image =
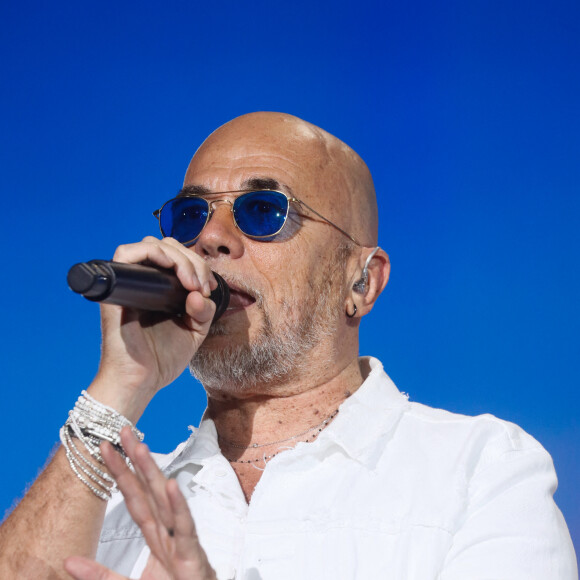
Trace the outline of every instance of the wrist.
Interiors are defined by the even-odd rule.
[[[116,489],[116,481],[106,469],[105,462],[101,454],[101,445],[106,442],[113,446],[116,451],[122,455],[130,468],[131,463],[125,452],[121,442],[121,433],[123,429],[129,428],[137,439],[142,441],[144,436],[132,423],[128,418],[119,413],[111,407],[103,404],[90,395],[86,391],[82,391],[60,432],[60,439],[72,472],[95,496],[104,501],[108,501]]]
[[[102,404],[112,408],[118,413],[126,417],[135,426],[151,400],[157,390],[145,384],[135,384],[130,382],[103,376],[99,373],[87,389],[87,393],[97,401]]]

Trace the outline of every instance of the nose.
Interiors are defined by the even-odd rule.
[[[243,242],[241,233],[234,223],[232,211],[232,203],[228,200],[216,200],[210,203],[210,218],[203,229],[193,248],[196,252],[203,257],[217,258],[221,256],[228,256],[234,259],[242,256],[244,249]]]

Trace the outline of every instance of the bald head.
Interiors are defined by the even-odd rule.
[[[274,169],[289,177],[282,182],[293,182],[294,194],[349,233],[364,246],[375,246],[378,233],[378,223],[376,199],[372,178],[366,165],[352,149],[335,137],[322,129],[291,115],[271,112],[257,112],[238,117],[220,127],[207,138],[193,157],[185,177],[186,184],[199,182],[202,175],[208,179],[212,172],[219,172],[223,179],[226,173],[242,166],[249,176],[264,175],[268,168]]]

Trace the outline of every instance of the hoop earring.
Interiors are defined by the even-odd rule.
[[[353,304],[354,309],[352,313],[349,313],[347,308],[345,312],[347,317],[349,318],[353,318],[356,314],[357,312],[357,308],[356,304]]]

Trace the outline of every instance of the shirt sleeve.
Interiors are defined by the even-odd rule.
[[[578,580],[578,573],[575,552],[565,521],[553,498],[558,483],[551,457],[537,441],[514,425],[506,424],[501,435],[491,440],[478,459],[472,473],[467,475],[467,510],[455,535],[438,580],[492,579],[513,580]]]

